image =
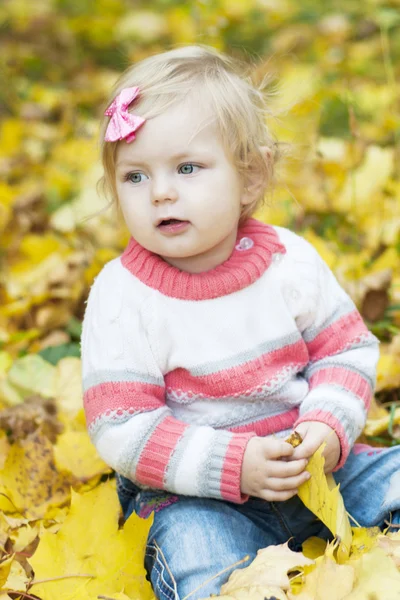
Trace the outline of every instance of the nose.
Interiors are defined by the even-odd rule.
[[[160,177],[158,178],[154,178],[152,184],[152,200],[153,204],[157,204],[165,202],[175,202],[178,198],[178,193],[176,187],[170,177]]]

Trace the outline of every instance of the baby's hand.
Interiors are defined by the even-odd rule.
[[[293,455],[289,460],[296,459],[309,458],[313,455],[323,442],[327,442],[323,455],[325,458],[325,473],[330,473],[336,466],[340,458],[341,448],[339,438],[333,429],[324,423],[315,421],[310,421],[301,423],[296,427],[295,431],[299,433],[303,439],[302,443],[295,449]]]
[[[248,442],[244,455],[241,478],[241,493],[261,498],[270,501],[284,501],[296,495],[300,485],[309,479],[309,473],[305,470],[308,460],[304,458],[298,460],[294,458],[294,448],[288,443],[278,439],[255,437]]]

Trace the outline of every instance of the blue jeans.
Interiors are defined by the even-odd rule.
[[[303,504],[297,496],[285,502],[270,502],[253,497],[241,505],[212,499],[172,495],[158,490],[142,491],[129,480],[117,474],[117,486],[119,498],[126,519],[133,512],[145,516],[154,511],[154,520],[148,536],[145,558],[145,567],[156,597],[163,600],[183,600],[190,594],[190,600],[195,600],[219,593],[221,585],[226,582],[232,571],[249,565],[255,557],[259,549],[272,545],[285,543],[290,539],[289,546],[295,551],[300,550],[303,542],[312,535],[332,540],[330,532]],[[385,527],[385,519],[395,524],[400,523],[400,446],[382,449],[356,444],[343,468],[334,474],[336,481],[340,486],[346,509],[362,527]]]

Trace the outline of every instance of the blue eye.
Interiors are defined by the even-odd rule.
[[[126,180],[131,182],[132,183],[136,184],[140,183],[145,179],[141,179],[144,178],[148,179],[148,177],[142,173],[138,172],[131,172],[133,173],[128,173],[126,177]]]
[[[179,167],[178,172],[184,174],[193,174],[195,171],[196,173],[195,169],[199,169],[200,167],[191,163],[186,163]]]

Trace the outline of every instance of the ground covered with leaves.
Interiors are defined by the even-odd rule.
[[[152,598],[142,565],[144,539],[151,520],[129,519],[122,529],[113,474],[98,457],[86,434],[81,395],[79,342],[83,312],[90,285],[103,265],[122,251],[129,235],[111,209],[86,219],[108,205],[95,191],[100,172],[96,139],[98,122],[107,96],[119,73],[131,62],[181,43],[207,43],[252,63],[256,79],[270,72],[276,76],[270,97],[271,111],[280,115],[269,123],[277,139],[290,145],[290,154],[278,169],[275,193],[256,216],[267,222],[290,227],[300,233],[316,247],[356,303],[368,325],[381,341],[376,400],[371,408],[362,441],[377,445],[394,446],[400,441],[400,93],[400,6],[398,0],[353,0],[331,3],[318,0],[220,0],[131,2],[111,0],[5,0],[1,3],[0,140],[0,317],[0,597],[68,600]],[[261,553],[252,566],[235,573],[220,593],[235,598],[363,599],[400,598],[398,536],[346,525],[348,544],[343,559],[343,523],[348,518],[332,519],[331,530],[341,538],[328,547],[311,539],[301,555],[281,546]],[[322,466],[317,464],[322,489]]]

